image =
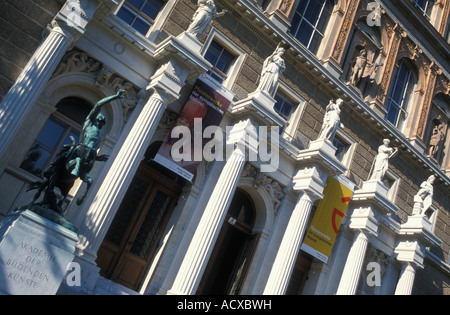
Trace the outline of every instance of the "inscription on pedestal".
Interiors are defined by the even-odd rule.
[[[55,256],[54,256],[39,248],[23,242],[21,242],[18,247],[29,255],[23,256],[23,260],[17,260],[13,258],[7,258],[4,262],[4,268],[7,272],[7,279],[14,281],[32,288],[37,289],[42,285],[47,285],[51,280],[51,275],[41,271],[41,268],[45,268],[45,264],[50,263],[55,261]]]
[[[73,259],[73,253],[67,250],[67,240],[63,237],[55,240],[54,230],[47,233],[40,233],[47,230],[34,231],[33,236],[26,232],[33,231],[21,225],[12,225],[4,235],[0,235],[0,292],[5,294],[18,295],[47,295],[56,293],[64,278],[68,265]]]

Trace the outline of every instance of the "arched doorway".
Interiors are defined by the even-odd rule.
[[[254,205],[249,196],[242,190],[238,188],[234,196],[212,253],[196,294],[224,294],[231,295],[240,293],[243,284],[252,259],[253,253],[257,243],[260,234],[253,234],[253,228],[255,221],[256,213]]]
[[[116,282],[135,290],[139,289],[157,248],[173,210],[177,203],[184,181],[175,174],[155,163],[153,159],[161,143],[159,142],[151,145],[147,151],[144,159],[141,163],[128,189],[100,248],[98,252],[97,264],[101,269],[101,275]]]

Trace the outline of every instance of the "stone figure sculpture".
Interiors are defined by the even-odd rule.
[[[226,9],[218,13],[215,4],[213,0],[198,0],[197,6],[199,6],[193,16],[192,21],[187,30],[187,32],[193,35],[198,39],[204,34],[214,18],[220,17],[226,13]]]
[[[425,215],[426,212],[430,207],[432,203],[433,197],[433,186],[435,179],[435,175],[430,175],[429,178],[420,185],[420,189],[416,195],[414,197],[414,202],[413,215]]]
[[[396,155],[399,149],[389,147],[390,141],[389,139],[383,139],[383,145],[379,146],[377,155],[375,158],[374,163],[372,167],[372,174],[369,180],[374,180],[381,181],[384,177],[388,169],[388,165],[389,159]]]
[[[341,99],[337,99],[336,102],[330,101],[329,105],[326,108],[326,112],[323,121],[322,127],[317,140],[328,140],[333,141],[337,130],[340,125],[340,115],[341,111],[340,107],[344,101]]]
[[[97,156],[97,151],[100,145],[100,131],[105,124],[105,118],[100,112],[101,108],[115,99],[119,99],[124,97],[125,90],[119,90],[117,94],[100,100],[94,107],[88,115],[84,123],[80,136],[80,142],[77,144],[72,136],[71,139],[72,143],[63,146],[56,158],[43,173],[45,180],[31,183],[28,187],[28,190],[38,190],[28,207],[31,210],[38,208],[55,212],[59,215],[63,215],[62,204],[67,196],[76,179],[80,178],[83,182],[87,183],[87,187],[84,193],[77,201],[78,206],[83,201],[92,183],[89,173],[92,168],[95,161],[106,161],[108,157],[105,155]],[[54,190],[56,187],[61,191],[62,199],[59,200]],[[40,203],[35,203],[43,191],[45,191],[43,199]]]
[[[366,68],[368,61],[367,57],[367,53],[365,49],[364,48],[356,58],[354,66],[353,66],[351,75],[350,79],[350,83],[355,86],[359,83],[362,78]]]
[[[273,97],[275,96],[277,89],[279,81],[280,76],[286,69],[284,60],[282,59],[285,49],[279,45],[278,46],[275,51],[264,61],[260,79],[257,91],[263,90],[267,92]]]
[[[433,128],[433,132],[430,138],[430,140],[428,148],[428,152],[427,152],[429,156],[436,157],[437,154],[439,150],[441,143],[444,138],[444,134],[442,130],[443,129],[443,125],[438,125]]]

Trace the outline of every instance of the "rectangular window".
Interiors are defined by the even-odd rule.
[[[357,145],[356,141],[346,134],[342,129],[338,128],[335,136],[332,142],[334,147],[336,148],[335,156],[347,169],[345,175],[350,176],[350,168],[354,153]]]
[[[222,84],[226,79],[229,71],[231,67],[234,63],[237,57],[234,55],[217,42],[214,39],[210,44],[208,49],[205,54],[205,59],[211,63],[213,67],[207,73],[213,77],[217,81]]]
[[[414,5],[420,12],[423,15],[429,20],[430,20],[431,14],[434,4],[435,0],[412,0],[412,1]]]
[[[296,10],[292,20],[290,31],[292,35],[311,51],[315,52],[324,36],[326,25],[331,15],[333,6],[332,2],[328,0],[301,0]]]
[[[159,13],[165,5],[165,1],[159,0],[125,0],[116,15],[140,33],[145,36],[149,31]]]
[[[274,107],[275,112],[277,113],[287,121],[289,121],[292,111],[294,107],[294,104],[283,95],[279,93],[278,92],[275,96],[276,103]]]

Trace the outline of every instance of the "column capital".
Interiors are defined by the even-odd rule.
[[[352,198],[352,201],[360,203],[368,204],[372,205],[377,208],[383,213],[397,213],[399,207],[392,202],[388,196],[388,188],[380,181],[374,180],[370,180],[362,183],[362,189],[356,190]]]
[[[373,236],[378,237],[378,227],[379,223],[375,215],[375,212],[373,208],[369,206],[365,207],[360,207],[354,209],[350,219],[349,227],[353,230],[356,230],[358,234],[361,232],[366,234],[368,236]]]
[[[258,149],[259,141],[258,132],[256,126],[250,118],[242,120],[235,124],[228,133],[226,142],[227,146],[229,145],[233,145],[240,148],[244,153],[248,149],[249,160],[257,161]]]
[[[314,198],[314,200],[323,198],[323,191],[326,185],[326,182],[328,177],[328,173],[319,166],[314,164],[313,165],[307,166],[299,170],[293,179],[293,189],[296,191],[301,191],[308,194],[312,198]]]
[[[87,25],[92,19],[99,5],[102,0],[67,0],[60,11],[57,14],[52,22],[52,28],[58,27],[66,33],[70,33],[74,40],[83,35],[86,30]]]
[[[308,165],[316,165],[322,169],[327,173],[327,176],[332,176],[342,174],[346,172],[346,167],[337,159],[335,155],[336,149],[330,140],[323,139],[319,140],[311,141],[308,148],[299,152],[299,153],[296,157],[296,159],[301,166]]]
[[[184,85],[186,79],[188,75],[188,70],[183,67],[178,61],[171,59],[162,64],[150,79],[149,85],[147,86],[147,90],[158,90],[167,97],[168,104],[174,100],[179,98],[180,96],[179,92]]]
[[[420,268],[424,268],[423,264],[425,256],[425,248],[416,240],[404,240],[399,242],[394,250],[396,256],[396,260],[404,264],[410,264],[416,267]]]

